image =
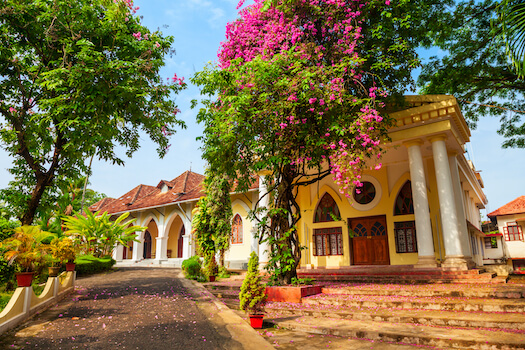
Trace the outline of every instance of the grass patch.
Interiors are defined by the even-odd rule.
[[[0,312],[6,307],[10,299],[14,292],[15,291],[10,291],[12,292],[0,292]]]

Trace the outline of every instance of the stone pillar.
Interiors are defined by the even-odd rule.
[[[445,141],[446,135],[439,135],[429,138],[432,145],[438,192],[445,250],[445,259],[441,267],[454,270],[464,270],[468,269],[467,262],[463,254],[458,223],[458,216],[455,201],[454,190]]]
[[[469,233],[467,225],[466,212],[463,197],[463,191],[460,178],[456,152],[449,153],[449,163],[452,181],[456,207],[457,211],[457,215],[459,234],[462,249],[462,253],[465,257],[469,268],[473,268],[476,265],[472,258],[472,254],[469,239]]]
[[[424,167],[420,147],[423,143],[420,139],[404,143],[408,150],[411,184],[414,207],[418,253],[418,262],[414,267],[437,267],[434,250],[433,240],[428,200],[427,189]]]
[[[191,216],[184,216],[182,218],[183,220],[183,224],[185,228],[185,234],[183,240],[183,259],[187,259],[192,256],[194,255],[194,253],[192,245],[190,244],[192,240],[193,235],[192,234]]]
[[[267,187],[265,183],[265,175],[259,175],[259,208],[267,208],[269,204],[269,194],[267,194]],[[259,263],[260,269],[266,266],[269,260],[269,247],[266,241],[258,245],[258,249]],[[265,210],[259,214],[259,218],[265,215]]]

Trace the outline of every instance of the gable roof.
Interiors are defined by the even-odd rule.
[[[516,214],[525,213],[525,195],[517,198],[492,212],[487,215],[489,217],[494,217],[498,216]]]

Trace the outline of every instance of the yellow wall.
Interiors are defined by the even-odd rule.
[[[178,241],[181,229],[183,224],[181,219],[178,215],[173,221],[170,226],[168,234],[167,249],[172,251],[171,252],[171,258],[176,258],[177,256],[178,246]],[[189,237],[187,232],[186,234],[185,232],[185,240]]]
[[[147,231],[150,233],[151,237],[152,244],[151,253],[151,257],[154,258],[156,254],[156,239],[158,236],[158,228],[154,220],[150,220],[150,221],[147,226],[148,227]],[[141,258],[143,255],[143,251],[138,253]]]
[[[233,218],[238,214],[241,216],[243,224],[243,242],[239,244],[230,244],[230,249],[225,253],[225,261],[248,260],[251,252],[252,226],[252,222],[247,218],[248,212],[246,208],[250,209],[252,205],[251,197],[251,193],[247,193],[248,198],[244,195],[234,195],[231,197]]]
[[[365,172],[362,181],[368,181],[367,176],[371,176],[379,182],[381,194],[379,201],[374,207],[366,210],[358,204],[353,204],[343,195],[339,193],[337,187],[330,176],[324,179],[320,183],[299,189],[298,202],[302,210],[302,217],[298,225],[299,237],[302,245],[307,246],[307,250],[303,250],[302,254],[301,265],[311,264],[315,267],[329,267],[350,266],[351,259],[350,254],[350,240],[348,232],[348,219],[363,217],[385,215],[387,224],[390,265],[416,264],[418,260],[418,253],[396,253],[394,226],[394,222],[415,221],[414,214],[394,216],[394,206],[398,193],[409,177],[409,167],[407,162],[386,166],[379,170]],[[343,240],[343,256],[314,256],[315,245],[313,239],[314,229],[326,228],[341,227]],[[335,222],[314,223],[314,213],[320,199],[327,192],[332,196],[339,208],[342,220]],[[426,165],[427,175],[431,174],[426,182],[435,184],[428,189],[431,219],[436,257],[439,258],[439,249],[437,245],[436,218],[439,214],[439,208],[433,163],[430,159]],[[438,220],[437,225],[441,225]]]

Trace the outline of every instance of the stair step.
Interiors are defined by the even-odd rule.
[[[466,312],[434,310],[405,310],[374,308],[363,308],[355,307],[343,308],[335,306],[326,306],[318,307],[314,305],[295,303],[268,303],[266,306],[266,311],[271,318],[280,318],[284,316],[308,316],[320,318],[335,318],[351,320],[359,320],[376,321],[398,323],[408,323],[435,326],[462,327],[472,327],[483,328],[525,330],[525,314],[521,313],[499,313],[477,312]]]
[[[267,320],[275,325],[284,328],[319,334],[328,334],[345,337],[363,338],[373,340],[399,342],[417,345],[433,346],[438,348],[479,349],[525,349],[525,335],[518,332],[490,331],[483,329],[468,329],[406,324],[399,324],[362,320],[352,320],[328,318],[323,318],[321,322],[317,317],[306,316],[278,318]]]
[[[350,285],[330,284],[324,286],[322,290],[323,294],[366,295],[414,296],[427,297],[458,297],[481,298],[487,298],[516,299],[525,298],[525,288],[508,285],[501,287],[489,287],[485,284],[478,285],[473,288],[464,284],[457,285],[451,284],[410,285],[390,284],[356,284]]]
[[[241,283],[221,282],[212,282],[210,283],[203,283],[203,286],[211,292],[216,291],[221,291],[230,290],[234,291],[235,290],[239,291],[241,287]]]
[[[454,311],[473,311],[496,312],[525,312],[525,300],[521,299],[501,299],[465,298],[429,297],[386,296],[366,295],[343,295],[319,294],[319,295],[308,297],[302,299],[302,304],[323,305],[333,305],[349,307],[382,308],[411,309],[441,310]]]
[[[487,284],[500,283],[505,283],[505,279],[493,279],[493,273],[484,273],[479,275],[463,275],[458,278],[459,276],[434,278],[422,275],[400,276],[383,275],[379,276],[375,275],[329,275],[307,276],[306,275],[300,276],[301,278],[308,277],[313,278],[319,282],[327,281],[336,282],[372,283],[393,283],[416,284],[426,284],[431,283],[435,284],[444,283],[483,283]]]
[[[399,276],[419,275],[434,276],[468,275],[478,275],[487,271],[484,269],[475,269],[454,271],[454,270],[433,269],[413,268],[401,268],[398,266],[383,266],[380,268],[376,268],[368,266],[364,268],[352,268],[348,269],[342,268],[315,269],[311,270],[307,269],[300,269],[296,271],[300,275],[371,275],[378,276],[382,275]]]

